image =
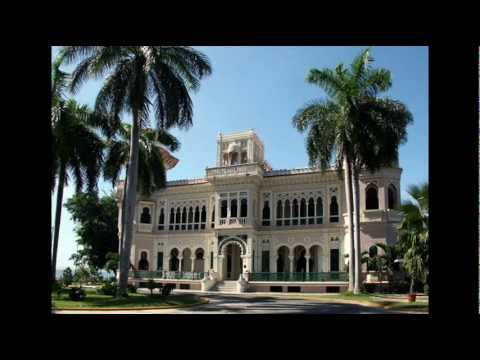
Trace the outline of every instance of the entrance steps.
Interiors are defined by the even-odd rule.
[[[238,293],[237,286],[237,281],[219,281],[221,282],[217,282],[212,290],[219,292],[228,293]]]

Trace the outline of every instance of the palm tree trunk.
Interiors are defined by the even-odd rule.
[[[354,266],[355,262],[354,253],[354,234],[353,227],[352,198],[352,189],[351,166],[349,160],[347,156],[345,156],[344,161],[344,168],[345,174],[344,178],[346,195],[346,206],[348,215],[347,219],[348,223],[349,239],[350,243],[349,262],[349,291],[354,291]]]
[[[61,216],[63,196],[63,192],[66,174],[66,168],[64,163],[62,162],[60,166],[58,185],[57,190],[57,194],[55,215],[54,238],[53,246],[52,263],[52,281],[55,281],[56,277],[56,270],[57,254],[58,246],[59,232],[61,220]]]
[[[120,229],[118,250],[119,258],[119,263],[118,268],[120,268],[121,251],[123,242],[124,241],[125,227],[125,215],[126,207],[125,209],[126,199],[126,190],[128,178],[128,165],[127,163],[126,168],[124,184],[124,191],[122,201],[122,210],[120,218]],[[119,281],[119,277],[117,277],[117,272],[116,272],[115,276]]]
[[[133,224],[135,212],[136,200],[136,193],[138,173],[139,132],[138,116],[135,112],[133,115],[131,136],[130,145],[130,152],[128,165],[129,169],[127,177],[125,207],[125,218],[124,232],[122,244],[122,249],[120,258],[119,279],[118,295],[123,296],[127,295],[128,274],[130,265],[130,258],[131,246],[133,235]]]
[[[414,282],[415,280],[413,276],[411,278],[410,285],[409,294],[413,294],[414,290]]]
[[[352,171],[353,183],[353,199],[354,215],[353,219],[354,221],[354,242],[355,264],[355,275],[354,290],[354,294],[360,294],[361,274],[361,257],[360,234],[360,219],[359,184],[359,178],[358,171],[353,167]]]

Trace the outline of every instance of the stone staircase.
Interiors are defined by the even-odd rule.
[[[215,291],[227,293],[238,293],[237,286],[237,281],[221,281],[217,282],[212,290]]]

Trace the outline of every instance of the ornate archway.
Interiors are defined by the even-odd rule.
[[[238,280],[240,274],[246,270],[247,245],[246,240],[238,236],[227,236],[219,238],[218,253],[218,272],[222,279],[227,280]]]

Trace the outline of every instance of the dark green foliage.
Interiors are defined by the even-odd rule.
[[[137,291],[137,287],[136,287],[132,284],[128,284],[128,292],[131,293],[136,293]]]
[[[70,288],[69,291],[69,296],[70,300],[77,301],[82,301],[87,296],[85,290],[81,288]]]
[[[63,271],[62,278],[64,286],[69,286],[73,281],[73,273],[69,266]]]
[[[98,293],[105,295],[114,296],[116,295],[117,289],[117,285],[115,282],[107,281],[98,289]]]
[[[159,287],[159,284],[155,283],[156,282],[152,279],[149,279],[147,282],[147,287],[150,291],[150,296],[153,296],[153,290]]]
[[[164,296],[169,296],[173,290],[174,288],[175,290],[175,285],[173,284],[165,284],[162,288],[161,295]]]
[[[118,252],[118,207],[114,196],[110,195],[99,198],[96,193],[80,193],[75,195],[67,201],[65,205],[77,225],[75,229],[77,236],[77,243],[82,247],[76,257],[82,258],[91,267],[95,269],[101,269],[106,267],[108,260],[112,260],[112,255],[106,256],[110,253],[114,253]],[[110,269],[115,266],[110,262]]]

